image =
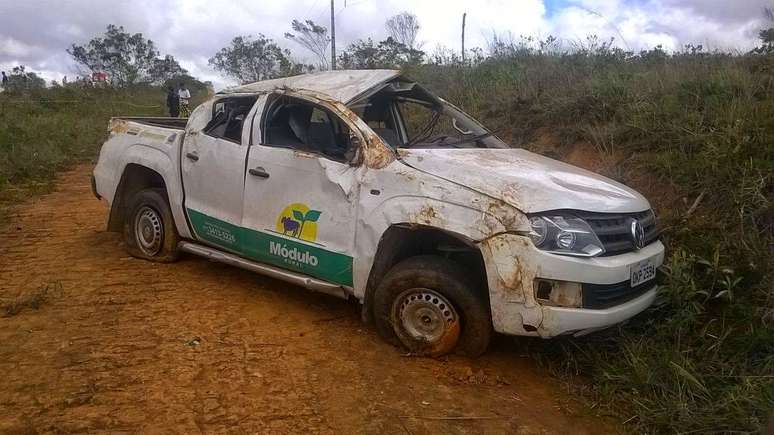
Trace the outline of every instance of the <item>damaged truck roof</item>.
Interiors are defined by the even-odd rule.
[[[229,88],[219,92],[220,94],[269,92],[279,88],[305,89],[328,95],[332,98],[345,104],[349,103],[370,90],[399,76],[401,71],[395,70],[334,70],[261,81]]]

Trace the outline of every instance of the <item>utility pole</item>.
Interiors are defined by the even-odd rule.
[[[466,17],[466,13],[463,13],[462,20],[461,44],[462,61],[464,65],[465,62],[465,31]]]
[[[336,70],[336,52],[335,39],[336,41],[335,32],[335,25],[334,4],[334,0],[331,0],[330,18],[331,22],[331,70]]]

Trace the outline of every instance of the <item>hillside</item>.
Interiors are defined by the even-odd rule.
[[[760,430],[774,407],[774,246],[774,56],[734,56],[691,49],[672,55],[657,49],[635,55],[603,46],[582,52],[545,54],[532,50],[513,49],[476,67],[424,66],[411,73],[488,125],[507,142],[596,171],[634,187],[649,197],[659,219],[669,256],[660,272],[661,291],[657,304],[634,321],[614,330],[584,338],[530,346],[532,353],[573,382],[582,391],[623,420],[631,430],[655,432],[723,432]]]
[[[71,86],[40,89],[25,93],[3,92],[0,96],[0,208],[35,191],[47,190],[56,174],[75,162],[87,160],[94,158],[106,136],[108,119],[112,116],[131,115],[164,116],[164,95],[161,90],[153,88],[140,88],[129,90],[99,89]]]

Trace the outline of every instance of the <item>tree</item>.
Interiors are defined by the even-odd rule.
[[[774,27],[771,27],[771,24],[774,24],[774,9],[768,8],[764,8],[764,14],[766,18],[770,23],[770,27],[763,29],[759,31],[759,38],[762,44],[760,47],[756,47],[752,52],[762,54],[774,53]]]
[[[416,38],[420,27],[418,19],[416,15],[407,12],[403,12],[393,16],[387,20],[385,24],[388,34],[396,41],[404,45],[410,49],[416,48]]]
[[[85,45],[79,45],[73,44],[66,50],[76,62],[84,67],[91,73],[107,73],[113,85],[126,86],[142,82],[162,83],[168,76],[185,72],[174,58],[168,55],[161,59],[153,41],[144,37],[141,33],[130,34],[124,30],[123,26],[117,26],[109,24],[104,36],[94,38]]]
[[[349,45],[345,51],[340,54],[338,62],[344,68],[365,69],[388,68],[400,68],[420,64],[424,57],[424,52],[420,50],[410,48],[389,36],[386,40],[380,41],[376,46],[372,39],[362,40],[357,41]]]
[[[45,80],[33,72],[27,71],[25,66],[19,65],[20,66],[13,67],[8,76],[8,82],[4,89],[9,92],[14,93],[19,93],[30,90],[41,89],[45,87]]]
[[[328,30],[325,26],[318,25],[311,20],[306,20],[304,23],[297,20],[293,20],[291,25],[294,33],[285,33],[285,37],[296,42],[314,54],[318,61],[318,68],[325,70],[329,69],[328,48],[331,41],[328,35]]]
[[[158,58],[154,60],[152,65],[148,72],[149,77],[153,83],[161,85],[166,81],[181,76],[187,75],[187,71],[181,67],[172,55],[167,55],[162,59]]]
[[[223,48],[208,61],[211,66],[225,75],[244,83],[292,75],[300,73],[303,67],[291,61],[289,50],[281,48],[271,39],[259,34],[257,38],[250,36],[239,36],[234,38],[229,46]]]

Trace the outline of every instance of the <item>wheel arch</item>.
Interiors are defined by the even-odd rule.
[[[132,197],[139,191],[150,188],[157,188],[164,189],[168,199],[169,194],[166,181],[161,173],[144,165],[137,163],[128,163],[125,166],[115,192],[111,206],[107,227],[108,231],[119,232],[123,231],[124,218],[126,214],[126,209]]]
[[[391,268],[400,262],[410,257],[422,255],[438,255],[460,264],[470,270],[474,275],[474,280],[477,285],[476,291],[489,307],[489,299],[486,269],[483,256],[477,245],[470,239],[460,234],[429,226],[410,223],[398,223],[390,226],[385,230],[380,238],[372,266],[369,273],[363,298],[362,315],[364,321],[369,322],[373,321],[373,302],[375,290]]]

